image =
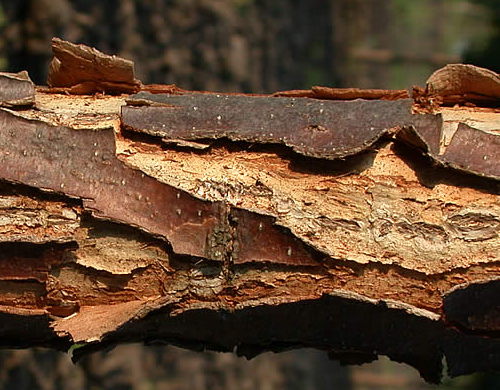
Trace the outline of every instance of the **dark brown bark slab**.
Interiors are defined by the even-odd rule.
[[[342,158],[359,153],[369,148],[383,136],[404,129],[399,139],[420,147],[438,162],[467,172],[494,178],[500,178],[500,166],[494,157],[500,155],[500,142],[496,135],[474,129],[461,123],[443,154],[440,148],[442,141],[442,118],[438,115],[421,114],[410,115],[412,100],[384,101],[319,101],[314,99],[253,97],[210,94],[187,94],[181,95],[153,94],[142,92],[127,98],[127,106],[122,107],[122,123],[126,129],[161,137],[165,142],[177,144],[184,139],[185,142],[226,138],[235,141],[282,144],[303,155],[319,158],[334,159]]]
[[[122,108],[122,124],[128,129],[166,138],[191,140],[227,138],[236,141],[283,144],[304,155],[312,157],[334,159],[356,154],[372,145],[392,128],[408,124],[412,102],[408,99],[395,102],[377,101],[365,101],[341,102],[307,99],[236,96],[210,94],[174,95],[141,93],[127,98],[128,105]]]
[[[500,156],[500,138],[496,135],[476,130],[465,124],[460,124],[450,143],[445,152],[439,159],[450,166],[469,172],[500,179],[500,162],[497,157]]]
[[[124,222],[165,238],[170,242],[176,253],[207,258],[212,260],[227,261],[246,262],[251,261],[264,261],[303,264],[315,264],[314,256],[297,240],[290,239],[264,217],[252,218],[250,212],[229,208],[221,203],[202,201],[126,166],[116,158],[113,130],[80,130],[76,133],[69,128],[52,126],[41,121],[27,120],[6,111],[0,111],[0,171],[1,178],[11,181],[47,189],[82,199],[84,208],[90,210],[98,217]],[[254,246],[254,240],[265,238],[265,254],[259,246]],[[177,206],[166,208],[165,204]],[[286,255],[292,251],[294,256]]]
[[[84,200],[84,206],[101,217],[122,221],[141,228],[152,233],[168,237],[178,252],[204,257],[206,250],[206,242],[187,240],[183,237],[201,237],[206,237],[217,222],[219,205],[197,200],[124,165],[116,159],[113,130],[81,130],[76,133],[69,128],[52,126],[41,121],[27,120],[6,111],[0,111],[0,137],[1,141],[0,168],[3,179],[51,190]],[[176,200],[179,208],[175,209],[161,207],[162,204],[170,204]],[[177,234],[182,242],[175,244]]]

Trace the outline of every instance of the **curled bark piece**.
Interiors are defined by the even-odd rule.
[[[93,48],[64,41],[58,38],[52,38],[52,48],[54,57],[50,65],[47,83],[51,87],[62,87],[69,88],[69,91],[76,94],[89,94],[98,92],[103,93],[103,92],[112,94],[137,92],[140,88],[141,84],[139,80],[135,79],[133,62],[119,57],[107,55]]]
[[[497,73],[487,69],[471,65],[463,64],[449,64],[433,73],[426,82],[426,94],[430,97],[436,97],[441,98],[444,104],[452,104],[468,102],[472,102],[481,105],[494,105],[498,106],[500,101],[500,77]]]
[[[343,100],[365,99],[372,100],[380,99],[381,100],[390,100],[407,99],[410,97],[408,91],[404,90],[395,90],[373,89],[345,88],[334,88],[318,86],[312,86],[313,97],[322,99]]]
[[[18,73],[10,73],[0,72],[0,106],[8,107],[27,106],[33,105],[35,100],[35,89],[34,85],[26,71],[22,71]]]
[[[305,97],[329,100],[348,100],[363,99],[372,100],[376,99],[385,100],[391,100],[406,99],[410,98],[408,91],[404,90],[363,89],[357,88],[335,88],[320,86],[314,86],[309,90],[299,90],[279,91],[274,93],[273,96],[280,97]]]

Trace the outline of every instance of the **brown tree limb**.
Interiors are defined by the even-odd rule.
[[[191,348],[231,351],[250,357],[264,351],[306,346],[326,350],[335,358],[351,363],[373,360],[379,353],[415,366],[428,381],[439,381],[445,356],[451,376],[498,368],[500,351],[498,305],[500,203],[498,179],[498,113],[495,109],[467,108],[443,109],[419,115],[409,100],[333,102],[306,98],[254,97],[208,94],[112,96],[78,96],[38,91],[33,109],[0,110],[0,344],[7,346],[45,345],[63,349],[78,344],[75,356],[118,343],[133,341],[173,343]]]

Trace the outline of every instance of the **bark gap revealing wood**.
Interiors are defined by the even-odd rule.
[[[73,130],[63,127],[54,127],[40,121],[27,120],[6,111],[0,111],[0,139],[10,150],[4,149],[0,157],[2,164],[0,171],[3,179],[48,189],[82,199],[84,207],[100,217],[127,223],[168,239],[176,253],[224,261],[227,257],[227,250],[216,248],[223,247],[232,248],[231,240],[215,241],[205,238],[229,232],[228,223],[221,227],[219,221],[227,219],[226,205],[222,202],[208,202],[197,199],[184,192],[162,183],[136,170],[129,168],[116,159],[112,129],[95,131],[78,130],[78,137],[73,137]],[[267,231],[269,243],[268,250],[281,248],[278,243],[284,233],[270,225]],[[239,261],[258,261],[259,252],[240,243]],[[306,261],[313,261],[311,256],[304,251],[298,243],[289,243],[295,252],[305,255]],[[249,218],[249,226],[238,224],[239,228],[255,231],[256,219]],[[268,256],[269,261],[293,261],[296,257]],[[11,129],[24,132],[26,138],[21,141]],[[177,204],[176,208],[164,208],[162,204]],[[129,211],[123,215],[123,208]],[[52,172],[43,176],[42,172]],[[34,172],[30,166],[36,166]],[[300,256],[296,261],[303,261]]]

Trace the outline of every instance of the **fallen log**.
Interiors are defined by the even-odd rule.
[[[188,92],[171,86],[146,86],[136,95],[74,95],[71,83],[63,87],[37,89],[33,106],[0,111],[0,345],[22,347],[41,345],[72,350],[75,357],[123,342],[170,343],[191,348],[230,351],[250,357],[265,351],[314,346],[349,364],[374,360],[379,354],[413,365],[427,381],[440,381],[444,356],[451,376],[500,368],[500,320],[498,306],[500,267],[499,137],[500,113],[493,107],[444,107],[421,96],[412,101],[397,91],[384,100],[373,92],[361,94],[375,100],[341,100],[322,97],[254,96]]]

